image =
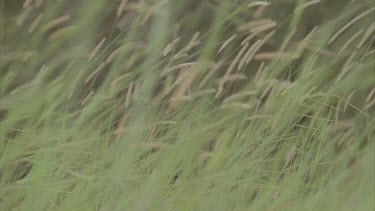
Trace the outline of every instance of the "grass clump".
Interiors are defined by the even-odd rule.
[[[341,1],[255,1],[241,0],[137,1],[133,0],[61,1],[1,1],[1,33],[0,74],[1,90],[0,113],[0,210],[371,210],[375,208],[374,106],[375,101],[374,40],[374,4],[371,0]]]

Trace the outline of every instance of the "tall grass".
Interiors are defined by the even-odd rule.
[[[70,0],[52,1],[42,0],[1,1],[1,32],[0,74],[1,88],[0,115],[0,210],[261,210],[375,210],[375,133],[374,2],[370,0],[315,1],[301,0],[260,1],[238,0],[234,1],[220,0],[147,1],[123,0]]]

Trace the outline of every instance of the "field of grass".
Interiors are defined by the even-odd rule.
[[[371,0],[276,0],[270,1],[236,0],[0,0],[0,210],[38,210],[89,211],[93,210],[168,211],[226,211],[230,210],[279,211],[370,211],[375,209],[375,37],[375,2]]]

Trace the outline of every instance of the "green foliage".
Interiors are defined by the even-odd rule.
[[[375,206],[375,147],[374,143],[375,119],[374,23],[375,5],[371,0],[320,1],[310,0],[251,1],[247,0],[162,0],[158,1],[114,0],[81,1],[69,0],[53,1],[28,0],[24,1],[1,1],[0,62],[0,210],[235,210],[373,210]]]

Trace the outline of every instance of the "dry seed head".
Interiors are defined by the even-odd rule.
[[[172,84],[167,87],[166,85],[164,88],[161,92],[154,97],[154,101],[157,102],[158,102],[167,95],[171,92],[176,89],[176,88],[181,82],[186,76],[187,78],[188,73],[187,69],[186,71],[181,71],[178,76],[176,80],[175,80],[173,84]]]
[[[189,96],[185,96],[186,92],[190,89],[194,81],[198,74],[198,68],[195,66],[193,66],[189,68],[188,74],[178,90],[175,97],[171,99],[171,101],[169,105],[169,107],[173,110],[177,109],[181,104],[181,103],[187,99],[186,97],[190,98],[188,99],[193,99]],[[180,99],[182,98],[183,100],[181,101]]]
[[[116,12],[116,17],[120,17],[122,15],[128,1],[129,0],[121,0],[121,1]]]
[[[254,106],[252,104],[242,103],[226,103],[221,106],[222,109],[227,108],[233,107],[236,108],[248,109],[252,109]]]
[[[237,34],[234,34],[234,35],[227,39],[221,46],[218,51],[218,55],[223,49],[225,49],[226,46],[228,46],[228,44],[234,40],[237,36]]]
[[[90,54],[88,61],[91,61],[98,53],[103,46],[106,40],[106,37],[104,37],[97,45]]]
[[[133,20],[137,14],[138,13],[132,12],[127,12],[126,14],[121,17],[116,25],[116,26],[119,30],[123,30],[132,23]]]
[[[321,2],[320,0],[313,0],[308,2],[307,2],[297,7],[294,11],[295,12],[300,11],[298,10],[303,10],[308,7]]]
[[[219,98],[219,97],[224,90],[224,85],[219,85],[219,86],[216,93],[215,98]]]
[[[270,80],[267,87],[265,88],[260,97],[260,99],[263,99],[267,94],[273,87],[277,81],[278,80],[273,79],[275,80]]]
[[[178,97],[174,97],[169,100],[169,107],[171,110],[175,110],[179,108],[184,102],[189,102],[193,100],[194,99],[190,96],[176,96]]]
[[[126,127],[124,127],[124,123],[120,123],[120,124],[116,129],[113,134],[116,135],[117,139],[121,136],[126,132]]]
[[[259,82],[259,78],[264,69],[264,64],[266,63],[262,62],[258,69],[256,74],[254,78],[255,83],[258,83]]]
[[[122,75],[117,77],[111,82],[110,87],[115,87],[118,83],[132,74],[133,73],[126,73]]]
[[[257,36],[257,34],[252,34],[254,33],[251,34],[244,39],[241,43],[241,45],[245,45],[245,44],[250,42],[251,40]]]
[[[234,100],[238,98],[249,96],[254,95],[258,94],[257,93],[256,91],[249,91],[245,92],[241,92],[233,95],[223,100],[223,103],[230,102],[228,101]]]
[[[173,56],[173,60],[175,60],[187,57],[188,56],[190,55],[188,53],[180,52],[178,53]]]
[[[363,45],[371,34],[375,31],[375,23],[372,23],[368,29],[366,31],[364,36],[361,40],[356,47],[359,48],[363,46]]]
[[[290,148],[286,154],[284,158],[285,161],[284,165],[289,165],[295,158],[297,154],[298,150],[298,149],[294,146]]]
[[[276,22],[274,22],[269,24],[268,24],[253,28],[252,30],[253,32],[242,41],[241,45],[243,45],[251,40],[257,36],[261,33],[268,30],[273,28],[275,26]],[[268,34],[265,38],[262,39],[265,41],[267,40],[265,39],[269,36],[273,36],[273,33],[272,35]]]
[[[185,63],[179,64],[178,65],[165,69],[160,73],[160,77],[163,77],[169,74],[170,73],[183,68],[190,67],[190,66],[198,64],[198,62],[189,62]]]
[[[59,29],[48,36],[47,40],[50,42],[52,42],[56,40],[62,36],[70,31],[74,30],[75,28],[75,26],[69,26]]]
[[[18,16],[15,23],[16,26],[22,26],[25,21],[29,18],[29,16],[31,13],[33,9],[33,7],[27,7],[23,9],[22,9],[20,14]]]
[[[178,76],[177,77],[177,78],[173,84],[176,85],[182,84],[180,83],[190,74],[188,73],[192,70],[189,68],[184,68],[183,71],[179,72]]]
[[[84,99],[81,103],[80,105],[83,106],[88,102],[94,93],[94,91],[90,91],[90,92]]]
[[[293,28],[288,34],[285,38],[280,48],[279,52],[284,52],[288,46],[292,38],[296,32],[297,30],[297,28]]]
[[[375,9],[375,7],[374,7],[370,9],[365,11],[350,21],[346,24],[337,32],[329,39],[328,44],[332,43],[334,41],[344,32],[351,26],[358,21],[363,18],[370,13]]]
[[[43,65],[37,74],[36,78],[38,78],[42,79],[45,75],[45,74],[47,67],[46,65]]]
[[[39,14],[31,24],[28,30],[29,33],[33,33],[36,28],[37,28],[41,21],[43,17],[43,14]]]
[[[248,47],[249,45],[249,43],[245,44],[235,58],[230,65],[228,69],[225,73],[225,76],[230,75],[232,72],[235,66],[239,62],[240,58],[241,58]]]
[[[265,35],[266,36],[262,39],[264,43],[263,44],[268,42],[268,40],[272,38],[276,33],[276,32],[277,31],[273,30],[271,31]]]
[[[193,101],[193,98],[190,96],[175,96],[177,97],[173,97],[169,99],[169,101],[174,102],[186,102]]]
[[[271,1],[255,1],[253,2],[252,2],[248,4],[248,8],[250,8],[258,6],[269,6],[271,3]]]
[[[21,52],[17,52],[5,53],[1,55],[0,60],[3,61],[7,61],[5,62],[12,61],[18,61],[16,60],[26,61],[32,58],[33,57],[34,57],[39,53],[36,51],[23,51]]]
[[[156,125],[175,125],[179,123],[175,121],[161,120],[163,121],[160,121],[156,122]]]
[[[205,151],[201,153],[198,158],[198,161],[202,163],[206,161],[211,157],[212,157],[212,153],[210,152],[205,152]]]
[[[172,36],[175,40],[178,36],[180,31],[180,24],[176,23],[174,26],[173,36]]]
[[[289,80],[277,80],[272,91],[271,95],[275,95],[276,94],[281,93],[289,89],[293,86],[293,82],[292,84]]]
[[[346,61],[343,67],[341,72],[337,77],[337,81],[341,81],[341,80],[348,72],[352,66],[351,66],[357,55],[357,53],[355,52],[353,52]]]
[[[192,49],[201,43],[200,42],[198,38],[199,38],[200,32],[195,32],[195,33],[187,45],[182,49],[178,52],[176,54],[173,58],[173,60],[179,59],[184,57],[188,55],[187,53]]]
[[[372,101],[368,102],[365,107],[365,111],[366,110],[370,108],[374,105],[375,105],[375,98],[373,98]]]
[[[357,32],[351,37],[347,40],[347,41],[341,48],[337,54],[338,55],[342,54],[349,45],[360,35],[361,35],[364,30],[365,29],[362,29]]]
[[[251,116],[246,119],[248,120],[261,119],[273,117],[270,115],[251,115]]]
[[[216,64],[214,66],[202,80],[200,84],[199,83],[199,88],[202,88],[207,82],[214,73],[220,68],[223,63],[221,60],[220,62],[219,62]]]
[[[373,50],[371,50],[367,52],[366,53],[364,56],[364,58],[369,56],[375,53],[375,49]]]
[[[162,99],[167,95],[179,85],[176,83],[173,84],[163,90],[158,94],[155,96],[153,101],[155,102],[159,102]]]
[[[246,43],[246,45],[242,47],[242,48],[230,65],[226,72],[225,73],[222,79],[224,79],[231,74],[233,70],[239,61],[239,60],[242,56],[249,45],[249,43]],[[218,98],[224,89],[224,86],[225,80],[220,80],[218,90],[215,96],[215,98]]]
[[[279,60],[283,59],[287,60],[291,60],[299,58],[299,56],[294,54],[287,53],[275,52],[264,52],[262,53],[258,53],[255,57],[256,60]]]
[[[247,62],[248,59],[251,55],[253,53],[255,54],[255,52],[253,52],[255,50],[256,46],[260,44],[261,40],[258,40],[258,41],[254,43],[246,53],[244,57],[241,60],[239,65],[238,66],[238,70],[241,70],[242,68],[245,64],[245,63],[247,64],[250,62]]]
[[[342,121],[340,122],[336,122],[331,124],[328,128],[328,132],[332,134],[332,133],[334,134],[341,131],[346,130],[355,126],[353,122],[351,121]]]
[[[32,0],[25,0],[25,2],[23,4],[23,8],[30,7],[32,3]]]
[[[190,87],[191,89],[191,86],[196,77],[198,73],[198,68],[193,66],[192,65],[191,70],[188,71],[188,74],[186,78],[181,85],[181,86],[177,93],[177,97],[185,95],[185,94]]]
[[[38,9],[41,5],[42,7],[43,1],[43,0],[35,0],[35,5]]]
[[[168,54],[176,48],[176,46],[178,43],[180,39],[180,37],[178,37],[175,39],[170,43],[169,43],[163,51],[162,54],[163,57],[167,56]]]
[[[106,62],[107,64],[112,62],[115,58],[116,57],[125,49],[125,48],[124,44],[123,46],[121,46],[116,49],[107,57]]]
[[[70,20],[71,16],[68,14],[64,15],[63,15],[57,18],[52,20],[42,27],[42,31],[45,32],[57,27],[61,25],[69,20]]]
[[[143,26],[151,17],[154,13],[154,11],[155,7],[151,7],[147,12],[143,19],[142,20],[140,24],[140,26]]]
[[[351,5],[358,0],[350,0],[352,1],[348,4]]]
[[[258,34],[264,31],[269,30],[275,27],[277,24],[276,22],[272,21],[272,22],[262,25],[255,27],[249,31],[252,33],[256,33]]]
[[[246,75],[242,73],[234,73],[236,74],[232,74],[222,77],[223,78],[219,79],[219,83],[221,84],[225,84],[225,83],[234,81],[247,79]]]
[[[258,27],[263,26],[267,24],[276,23],[271,19],[265,18],[267,19],[262,19],[251,21],[238,27],[237,29],[238,31],[243,32],[248,31],[256,27]]]
[[[263,14],[267,8],[269,6],[265,5],[261,5],[263,6],[259,6],[255,12],[253,16],[255,18],[260,18]]]
[[[245,55],[244,58],[245,63],[248,64],[253,58],[257,52],[261,48],[264,43],[264,41],[262,40],[258,40],[257,42],[253,44]]]
[[[125,101],[125,108],[128,108],[130,104],[131,97],[131,93],[133,92],[134,83],[132,81],[127,91],[127,93]]]
[[[196,32],[195,32],[190,42],[192,43],[198,41],[199,35],[200,37],[200,32],[198,31]]]
[[[106,63],[101,63],[86,79],[85,82],[86,85],[90,80],[91,82],[92,77],[93,79],[95,75],[105,67]]]
[[[188,44],[183,50],[183,53],[187,53],[188,52],[195,47],[200,44],[199,38],[200,34],[200,32],[195,32],[192,38]]]
[[[333,58],[337,58],[337,54],[331,51],[325,49],[319,48],[306,44],[305,43],[304,48],[307,50],[313,51],[314,53],[318,53],[325,56]],[[301,48],[302,49],[300,53],[301,53],[303,49]]]
[[[214,94],[216,93],[216,89],[214,88],[208,88],[210,89],[199,90],[198,92],[194,93],[193,98],[201,97],[204,96]]]
[[[371,99],[375,98],[375,86],[370,92],[367,97],[366,99],[366,103],[370,102]]]
[[[352,97],[355,93],[356,91],[355,90],[351,92],[347,98],[345,103],[344,110],[345,111],[346,111],[350,103],[350,101]]]
[[[296,54],[300,55],[306,47],[307,45],[308,47],[308,44],[312,36],[317,29],[317,27],[314,27],[310,32],[299,44],[296,50]]]

